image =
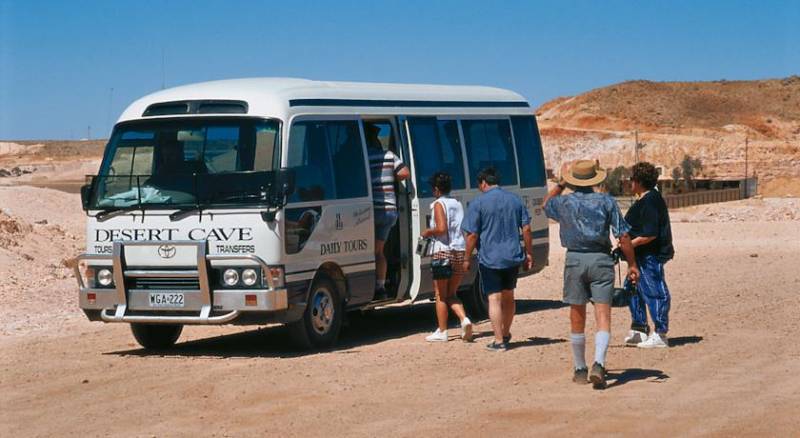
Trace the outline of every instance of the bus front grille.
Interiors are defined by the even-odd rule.
[[[152,290],[200,290],[199,280],[196,278],[131,278],[127,280],[129,289]]]

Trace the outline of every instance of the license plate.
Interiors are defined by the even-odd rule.
[[[182,293],[168,292],[170,293],[149,293],[149,301],[150,307],[158,307],[181,308],[185,306],[184,294]]]

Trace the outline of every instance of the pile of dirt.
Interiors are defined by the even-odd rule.
[[[800,198],[765,198],[763,199],[750,199],[738,201],[697,206],[680,209],[671,212],[672,222],[756,222],[800,221]]]
[[[548,167],[558,169],[561,162],[582,158],[598,158],[606,168],[634,163],[635,130],[644,147],[639,150],[639,160],[651,161],[662,169],[662,174],[669,175],[686,154],[701,159],[704,167],[699,177],[733,179],[743,178],[747,156],[749,175],[757,175],[762,184],[760,192],[766,196],[781,196],[789,194],[784,187],[800,185],[800,75],[782,79],[751,81],[671,82],[631,81],[593,90],[575,97],[559,98],[544,104],[537,110]]]
[[[24,239],[26,235],[32,231],[32,225],[22,222],[0,210],[0,248],[6,248],[15,247],[20,245],[20,241]]]
[[[29,187],[0,187],[0,279],[0,336],[48,327],[54,318],[78,317],[75,303],[76,283],[70,266],[66,261],[83,251],[85,243],[84,235],[85,217],[81,209],[79,196],[54,190]]]

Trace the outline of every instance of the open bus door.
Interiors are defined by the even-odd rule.
[[[411,173],[410,177],[398,186],[398,205],[400,214],[397,226],[401,251],[401,265],[398,298],[403,299],[409,296],[413,301],[417,297],[421,275],[420,266],[420,258],[415,252],[415,246],[421,232],[419,221],[419,205],[413,167],[413,157],[410,150],[405,116],[397,116],[393,122],[397,133],[398,145],[397,153],[409,169]]]
[[[388,301],[403,301],[413,289],[412,280],[416,275],[413,271],[413,253],[412,242],[417,242],[412,230],[414,221],[412,215],[415,210],[414,191],[412,178],[395,184],[395,191],[397,199],[398,217],[397,223],[392,229],[384,245],[384,255],[387,261],[386,289],[390,298],[384,301],[374,302],[372,306],[384,304]],[[384,150],[395,152],[410,170],[410,158],[406,138],[403,132],[401,121],[394,117],[371,116],[362,118],[363,123],[378,130],[378,138]]]

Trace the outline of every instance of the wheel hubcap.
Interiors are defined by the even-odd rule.
[[[315,291],[312,301],[311,318],[312,325],[315,331],[319,334],[324,335],[330,330],[335,314],[332,295],[327,289],[319,289]]]

